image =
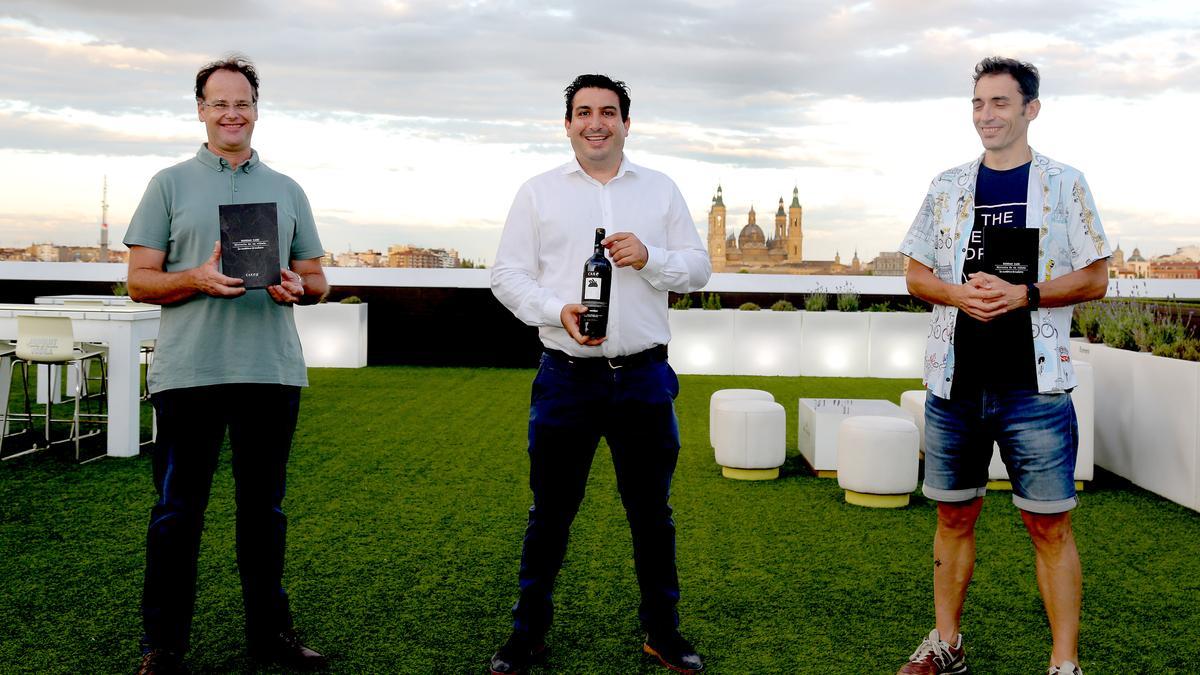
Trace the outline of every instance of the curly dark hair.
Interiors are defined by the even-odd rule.
[[[994,56],[985,58],[977,64],[975,68],[973,81],[977,84],[980,78],[989,75],[1008,74],[1014,78],[1023,97],[1023,104],[1027,104],[1039,98],[1040,76],[1038,70],[1033,64],[1010,58]]]
[[[606,75],[596,74],[585,74],[577,76],[573,81],[564,91],[566,108],[565,119],[569,121],[572,116],[573,98],[578,91],[585,88],[597,88],[604,89],[614,92],[618,97],[621,117],[623,122],[628,120],[629,111],[631,102],[627,85],[622,81],[612,79]]]
[[[205,98],[204,89],[209,78],[212,74],[220,70],[224,70],[241,73],[248,80],[252,90],[253,102],[257,102],[259,95],[259,76],[253,64],[245,55],[237,53],[230,53],[221,59],[207,64],[198,71],[195,82],[195,94],[197,101],[201,101]]]

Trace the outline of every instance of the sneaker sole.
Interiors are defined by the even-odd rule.
[[[653,657],[664,667],[671,671],[687,675],[691,675],[702,672],[702,670],[683,668],[674,665],[668,662],[655,650],[647,643],[643,643],[643,649],[644,653]]]

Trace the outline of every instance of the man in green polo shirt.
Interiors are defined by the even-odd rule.
[[[138,301],[162,305],[161,325],[148,384],[157,416],[158,438],[153,457],[154,481],[159,497],[150,514],[142,608],[144,627],[140,673],[181,673],[193,615],[199,543],[217,457],[228,428],[237,506],[236,543],[250,653],[258,659],[300,669],[325,668],[326,659],[301,643],[295,633],[282,580],[287,522],[281,507],[285,491],[286,464],[298,415],[301,387],[307,385],[306,370],[291,305],[317,303],[329,289],[319,262],[323,252],[307,198],[295,181],[264,166],[250,144],[257,116],[258,76],[251,62],[236,55],[201,68],[194,83],[198,117],[205,124],[208,140],[192,158],[155,174],[132,218],[124,242],[130,248],[128,282],[129,296]],[[287,262],[278,285],[247,290],[242,280],[221,274],[219,205],[273,203],[277,214],[279,259]]]

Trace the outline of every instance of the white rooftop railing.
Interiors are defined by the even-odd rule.
[[[907,293],[904,278],[849,275],[794,275],[715,273],[702,291],[709,292],[752,293],[809,293],[817,291],[832,293],[848,288],[862,295],[903,295]],[[490,269],[348,268],[330,267],[325,270],[331,286],[434,288],[489,288]],[[126,280],[127,268],[124,263],[57,263],[0,261],[0,280],[107,282],[113,283]],[[1109,297],[1136,297],[1200,299],[1200,280],[1133,279],[1113,279],[1109,286]]]

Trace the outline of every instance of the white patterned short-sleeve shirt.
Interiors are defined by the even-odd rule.
[[[1033,151],[1027,198],[1026,227],[1040,228],[1037,280],[1046,282],[1111,256],[1091,192],[1081,171]],[[944,172],[933,180],[922,205],[904,239],[899,252],[932,269],[938,278],[955,285],[961,281],[967,246],[974,224],[974,194],[982,155],[973,161]],[[1032,310],[1035,369],[1040,393],[1063,392],[1077,385],[1069,348],[1071,306]],[[952,306],[934,305],[925,353],[924,380],[931,393],[948,399],[954,374],[954,352],[952,344],[958,309]]]

